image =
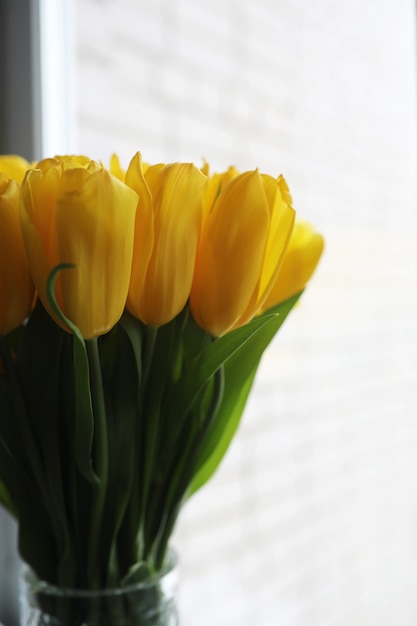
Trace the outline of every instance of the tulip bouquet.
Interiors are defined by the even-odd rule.
[[[0,157],[0,501],[18,521],[20,554],[42,580],[64,587],[91,589],[116,586],[161,569],[169,541],[182,504],[214,474],[236,431],[263,352],[279,329],[316,267],[324,241],[307,223],[297,222],[286,181],[253,171],[239,173],[233,168],[215,175],[186,163],[146,165],[138,152],[124,172],[115,156],[108,168],[85,157],[55,157],[30,165],[17,157]]]

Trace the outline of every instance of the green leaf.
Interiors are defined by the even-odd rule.
[[[157,568],[162,564],[166,551],[169,539],[173,530],[178,515],[186,497],[189,487],[198,466],[199,455],[207,433],[210,429],[223,396],[224,369],[222,365],[207,383],[202,392],[198,402],[193,405],[192,409],[184,422],[180,436],[173,446],[175,452],[170,466],[163,480],[164,490],[159,517],[159,528],[156,540],[155,561]]]
[[[77,467],[83,476],[92,484],[97,484],[99,480],[93,469],[92,462],[92,450],[94,431],[94,418],[91,397],[89,363],[85,342],[78,327],[67,318],[60,309],[55,298],[55,283],[59,272],[65,269],[71,269],[75,266],[68,264],[60,264],[53,269],[48,278],[47,287],[47,294],[50,305],[55,315],[73,332],[73,361],[75,401],[75,450]]]
[[[27,409],[24,419],[25,428],[28,432],[27,443],[30,453],[28,457],[39,458],[39,471],[36,465],[32,475],[36,477],[35,491],[39,500],[47,510],[51,525],[50,533],[56,542],[58,568],[63,580],[70,582],[74,566],[73,555],[67,517],[67,489],[68,469],[71,465],[71,454],[67,451],[71,444],[74,418],[73,414],[72,341],[71,336],[56,324],[38,301],[25,329],[25,334],[17,358],[23,398]],[[22,465],[18,459],[15,464]]]
[[[253,320],[247,324],[221,337],[215,339],[194,358],[191,362],[186,364],[182,378],[178,382],[173,404],[181,407],[182,412],[186,413],[194,403],[205,385],[218,369],[237,354],[241,354],[241,350],[246,344],[252,346],[257,344],[257,338],[262,328],[278,317],[276,312],[270,312]]]
[[[41,486],[44,480],[43,468],[33,433],[33,425],[28,417],[27,402],[24,383],[16,361],[13,357],[6,337],[0,335],[0,355],[5,371],[0,377],[1,414],[0,421],[0,437],[10,456],[28,479]]]
[[[245,342],[236,348],[224,364],[224,373],[225,377],[223,398],[212,427],[206,438],[200,454],[200,461],[197,471],[190,488],[189,495],[193,494],[205,484],[215,472],[224,456],[236,432],[263,353],[266,348],[280,328],[301,294],[297,294],[257,318],[256,331],[250,334]],[[231,334],[232,336],[242,329],[238,329]]]

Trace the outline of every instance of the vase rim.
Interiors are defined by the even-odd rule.
[[[32,590],[36,593],[44,593],[51,596],[87,598],[94,595],[109,596],[115,596],[127,594],[154,586],[158,582],[168,589],[176,587],[178,576],[178,558],[177,553],[174,549],[169,548],[166,561],[162,568],[148,579],[114,587],[107,587],[95,589],[89,589],[64,587],[39,579],[33,569],[26,562],[22,561],[23,573],[24,578],[30,583]]]

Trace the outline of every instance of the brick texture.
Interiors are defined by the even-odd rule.
[[[327,245],[321,266],[300,304],[265,355],[238,435],[214,480],[187,503],[174,539],[181,558],[181,587],[179,597],[182,626],[415,626],[417,619],[417,303],[416,191],[417,145],[415,6],[411,0],[334,2],[330,0],[210,0],[76,0],[75,149],[105,161],[116,150],[125,165],[138,148],[149,161],[191,160],[199,164],[204,156],[217,171],[231,163],[287,176],[299,214],[314,222],[326,236]]]

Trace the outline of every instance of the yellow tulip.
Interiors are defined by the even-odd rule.
[[[276,276],[292,231],[295,215],[284,179],[280,177],[276,179],[253,170],[233,177],[220,190],[211,209],[208,213],[199,246],[190,300],[191,311],[197,323],[204,329],[217,337],[247,322],[253,317],[268,295]]]
[[[262,312],[300,292],[305,286],[310,279],[314,272],[321,256],[324,246],[324,239],[308,222],[296,222],[282,265],[275,282],[269,295],[262,307]]]
[[[132,269],[132,275],[127,303],[127,308],[133,315],[152,326],[160,326],[172,320],[184,307],[189,297],[192,281],[198,240],[201,227],[203,196],[207,178],[192,164],[175,163],[170,165],[161,164],[150,166],[143,172],[139,155],[135,155],[126,173],[126,183],[138,192],[139,201],[135,229],[135,242]]]
[[[0,155],[0,172],[4,174],[8,178],[16,181],[21,183],[27,170],[29,169],[30,165],[23,157],[16,155]]]
[[[42,303],[53,317],[46,290],[48,277],[57,264],[65,263],[75,265],[60,272],[55,291],[58,304],[62,311],[80,330],[84,338],[90,339],[106,333],[115,325],[122,315],[126,301],[132,263],[134,224],[138,195],[114,177],[98,163],[85,161],[84,157],[64,157],[41,161],[35,169],[28,172],[22,185],[20,214],[25,245],[34,282]]]
[[[19,326],[30,313],[34,298],[34,287],[30,274],[22,237],[19,214],[19,185],[16,181],[10,180],[0,173],[0,334],[5,334]]]

